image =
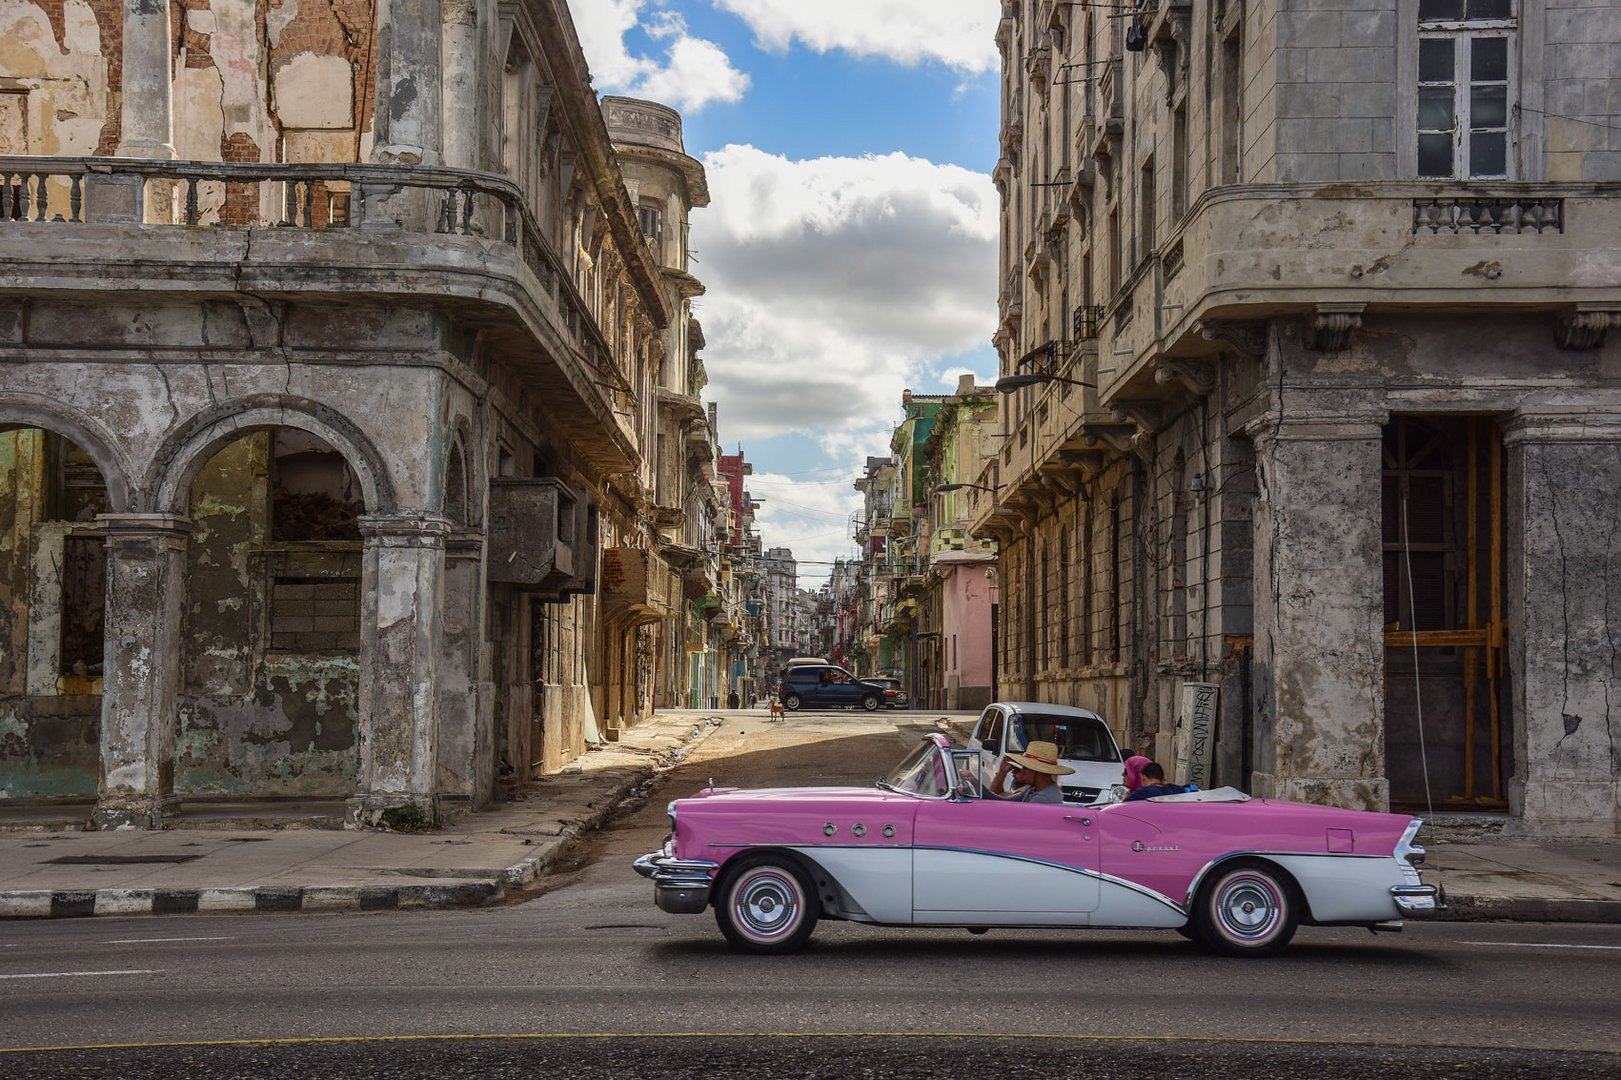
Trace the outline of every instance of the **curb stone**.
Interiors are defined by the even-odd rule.
[[[614,778],[592,802],[592,813],[564,824],[559,835],[546,838],[535,855],[503,869],[495,876],[406,885],[200,887],[192,889],[149,889],[133,888],[0,891],[0,919],[81,918],[85,917],[268,912],[328,912],[437,909],[482,906],[503,898],[506,889],[526,886],[541,877],[569,844],[617,813],[657,777],[680,762],[716,727],[699,721],[688,740]]]
[[[1621,923],[1621,900],[1570,898],[1522,898],[1479,896],[1459,896],[1448,892],[1448,907],[1426,921],[1479,922],[1498,921],[1519,922],[1590,923]]]

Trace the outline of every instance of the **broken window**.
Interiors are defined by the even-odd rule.
[[[359,518],[365,508],[358,480],[341,453],[316,436],[297,429],[276,429],[268,436],[271,491],[270,540],[288,545],[269,557],[269,648],[275,651],[314,654],[353,654],[358,652],[361,572]]]
[[[645,239],[656,247],[661,237],[662,228],[660,207],[656,203],[644,202],[638,207],[638,217],[640,230]]]
[[[1512,171],[1510,120],[1517,102],[1517,59],[1514,48],[1517,25],[1513,0],[1420,0],[1418,29],[1417,170],[1419,177],[1488,179],[1509,177]]]

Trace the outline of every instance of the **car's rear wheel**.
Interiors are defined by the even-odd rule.
[[[800,696],[794,693],[788,693],[782,699],[782,704],[785,710],[790,711],[798,711],[801,707],[802,702]]]
[[[1220,868],[1201,890],[1195,909],[1195,925],[1199,938],[1206,946],[1223,955],[1238,957],[1262,957],[1276,954],[1288,944],[1297,929],[1300,907],[1292,882],[1277,869],[1257,862],[1245,862]]]
[[[881,702],[879,696],[875,694],[868,694],[863,697],[861,701],[861,707],[867,711],[876,711],[880,706]]]
[[[810,936],[818,919],[819,902],[812,879],[802,866],[785,855],[746,856],[726,872],[714,906],[718,926],[729,943],[738,950],[758,954],[783,954],[798,950]]]

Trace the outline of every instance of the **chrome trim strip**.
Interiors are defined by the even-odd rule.
[[[645,854],[634,861],[633,868],[642,876],[653,880],[657,883],[673,884],[680,883],[709,883],[720,864],[703,860],[687,860],[677,859],[662,852]]]
[[[973,854],[1045,866],[1119,886],[1165,905],[1185,917],[1188,911],[1166,896],[1141,884],[1101,871],[1011,853],[942,845],[889,845],[893,848],[908,848],[914,851],[929,850]],[[780,846],[792,849],[829,849],[862,850],[883,845],[792,844],[788,845],[755,845],[760,846]]]

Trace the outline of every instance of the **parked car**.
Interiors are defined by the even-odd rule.
[[[986,775],[993,775],[1002,755],[1021,752],[1033,741],[1047,741],[1059,746],[1059,763],[1075,771],[1060,781],[1066,802],[1082,804],[1119,800],[1124,792],[1115,793],[1113,789],[1124,782],[1124,758],[1107,724],[1098,714],[1086,709],[1030,702],[995,702],[985,708],[967,745],[983,754]]]
[[[943,734],[931,733],[877,786],[750,790],[713,787],[669,804],[671,834],[661,850],[636,859],[635,870],[653,881],[655,905],[669,913],[696,914],[713,905],[719,930],[735,949],[754,953],[789,953],[804,945],[821,917],[892,926],[962,927],[978,933],[991,928],[1171,928],[1229,957],[1267,956],[1283,950],[1301,924],[1401,929],[1404,916],[1430,914],[1445,903],[1439,889],[1420,880],[1419,818],[1253,798],[1231,788],[1087,807],[979,798],[981,753],[952,747]]]
[[[786,669],[783,676],[781,702],[787,711],[796,711],[804,707],[859,707],[867,711],[875,711],[883,705],[886,697],[884,688],[866,680],[859,679],[844,669],[826,663],[797,665]]]
[[[885,706],[892,708],[903,708],[909,706],[909,696],[900,680],[892,677],[869,677],[863,681],[882,687],[886,696]]]

